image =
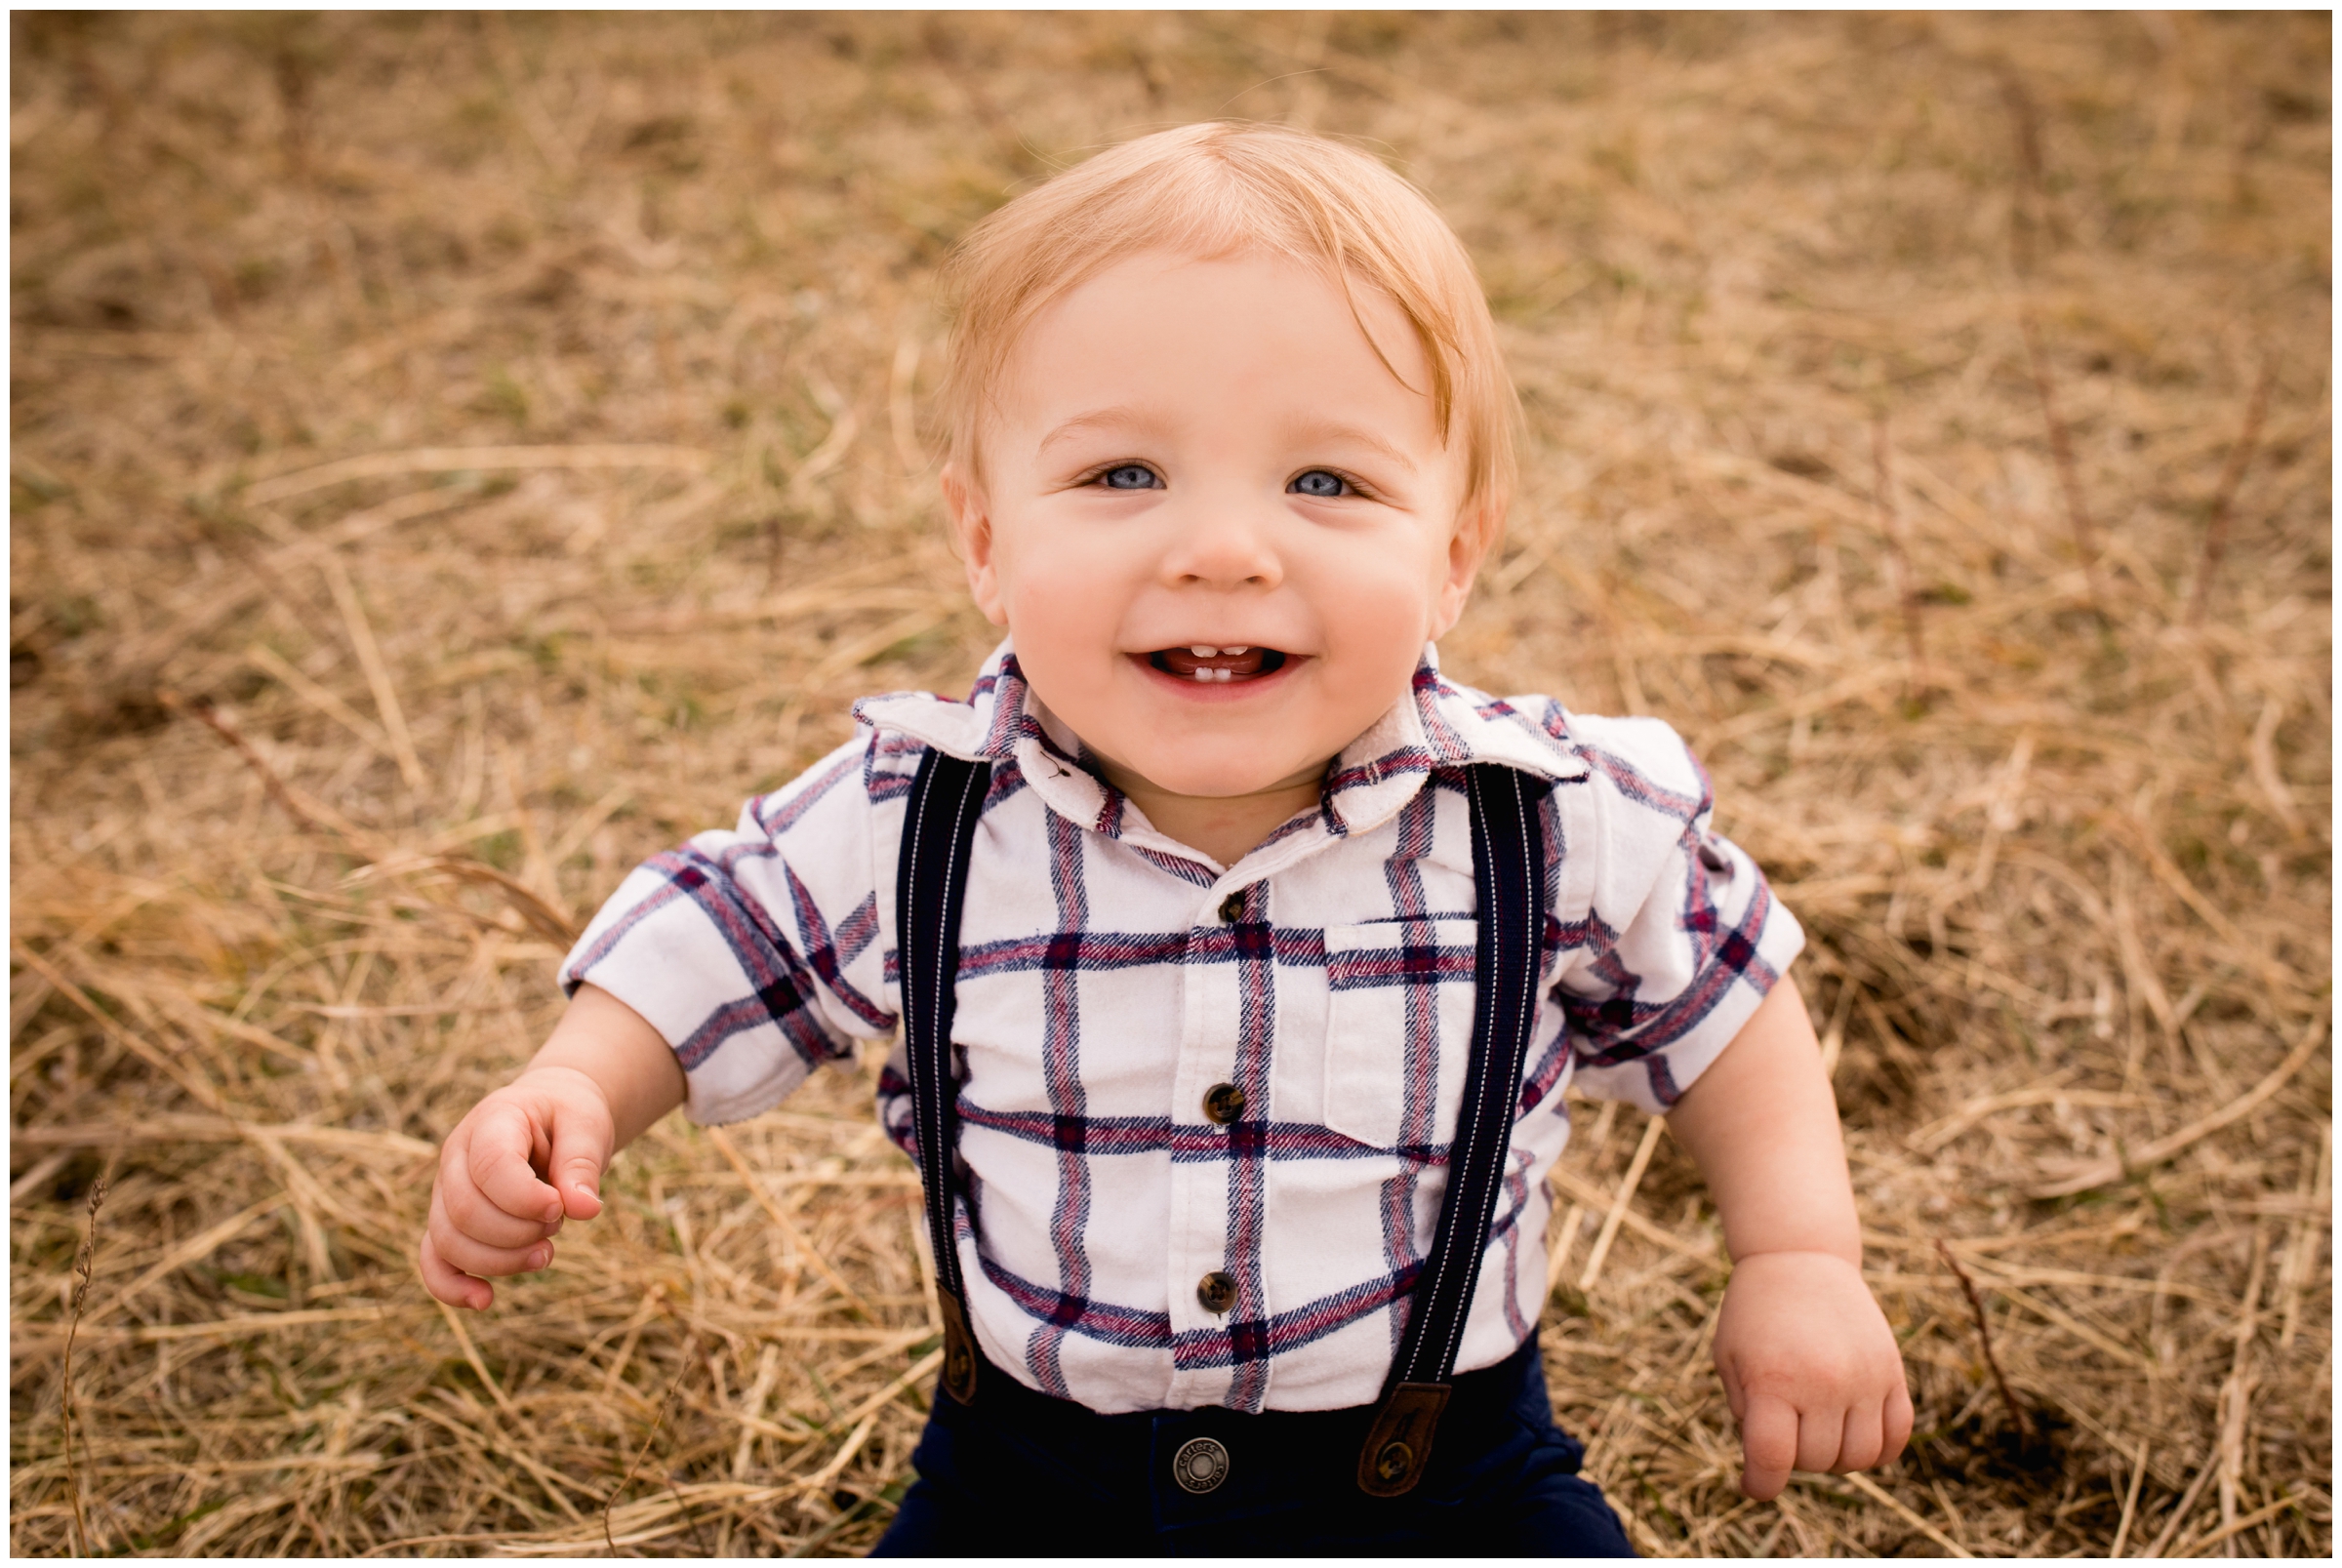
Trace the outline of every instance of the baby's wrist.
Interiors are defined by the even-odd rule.
[[[594,1074],[575,1065],[560,1062],[548,1063],[539,1061],[530,1063],[506,1087],[510,1089],[544,1089],[558,1093],[575,1093],[578,1086],[586,1087],[606,1107],[610,1102],[609,1090]]]
[[[1794,1241],[1750,1247],[1733,1251],[1731,1257],[1735,1268],[1769,1260],[1825,1260],[1847,1266],[1859,1277],[1861,1270],[1861,1254],[1859,1245],[1849,1245],[1821,1240]]]

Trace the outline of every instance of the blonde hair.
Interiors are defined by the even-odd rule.
[[[1343,290],[1363,332],[1353,285],[1361,283],[1387,296],[1409,320],[1430,365],[1430,395],[1441,443],[1463,442],[1467,480],[1459,515],[1493,539],[1514,487],[1516,397],[1496,344],[1493,322],[1470,258],[1447,223],[1419,190],[1367,154],[1332,140],[1276,126],[1211,121],[1157,133],[1112,147],[1014,199],[972,228],[945,263],[945,291],[952,315],[949,363],[942,394],[950,457],[976,478],[980,422],[1020,333],[1049,302],[1125,257],[1156,248],[1209,260],[1263,251],[1325,268]]]

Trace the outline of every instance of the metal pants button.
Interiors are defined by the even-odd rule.
[[[1217,1489],[1227,1477],[1230,1467],[1230,1457],[1224,1445],[1214,1438],[1196,1436],[1177,1449],[1173,1465],[1174,1478],[1183,1489],[1192,1494],[1205,1494]]]

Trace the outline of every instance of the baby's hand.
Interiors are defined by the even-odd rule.
[[[452,1306],[485,1308],[495,1297],[485,1278],[544,1268],[552,1260],[552,1237],[566,1218],[591,1219],[601,1211],[597,1185],[614,1147],[614,1121],[605,1092],[587,1074],[567,1066],[533,1067],[510,1085],[490,1094],[467,1114],[444,1143],[420,1257],[424,1281],[433,1297]]]
[[[1737,1262],[1723,1299],[1714,1343],[1714,1357],[1742,1435],[1745,1460],[1741,1490],[1754,1500],[1770,1500],[1781,1492],[1792,1468],[1841,1473],[1891,1462],[1899,1455],[1912,1430],[1914,1415],[1896,1340],[1853,1263],[1825,1252],[1755,1253]]]

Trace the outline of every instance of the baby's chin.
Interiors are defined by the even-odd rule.
[[[1116,751],[1112,773],[1135,774],[1148,784],[1171,794],[1201,799],[1234,799],[1315,782],[1333,753],[1312,760],[1307,754],[1278,756],[1257,744],[1170,745],[1139,739]]]

